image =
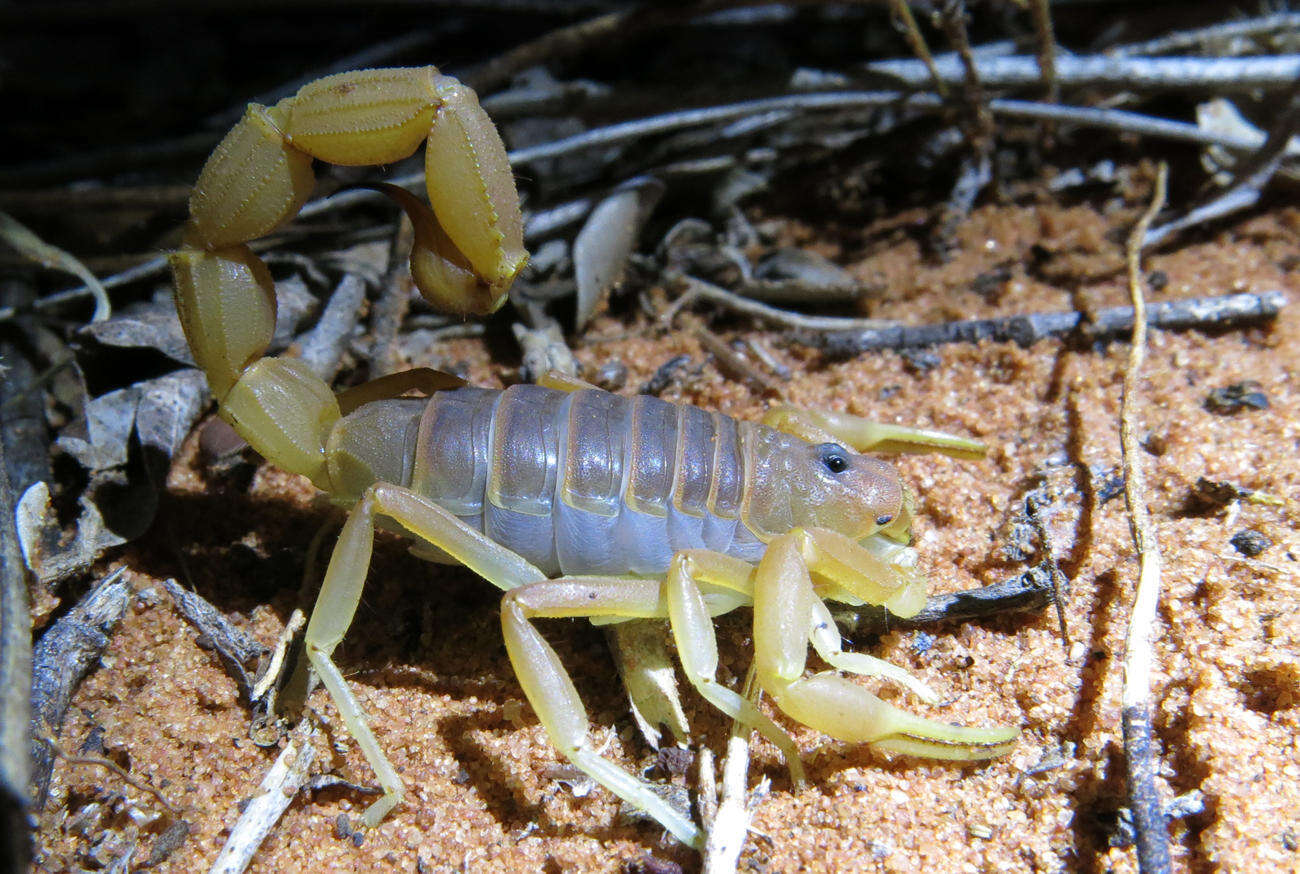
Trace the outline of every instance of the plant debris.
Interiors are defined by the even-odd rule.
[[[1249,558],[1254,558],[1266,551],[1273,545],[1272,540],[1262,533],[1253,529],[1244,529],[1233,534],[1229,541],[1236,551]]]
[[[1262,391],[1260,383],[1253,380],[1246,380],[1213,390],[1206,396],[1205,405],[1209,411],[1223,415],[1240,412],[1245,409],[1266,410],[1270,405],[1267,395]]]
[[[1012,342],[1027,347],[1044,338],[1066,335],[1079,331],[1086,340],[1098,340],[1116,337],[1132,329],[1134,310],[1130,307],[1114,307],[1100,310],[1088,316],[1081,312],[1027,314],[994,319],[966,320],[933,325],[877,327],[851,331],[826,331],[815,333],[797,330],[789,336],[792,341],[818,348],[831,358],[851,358],[872,350],[917,348],[957,342],[972,343],[981,341]],[[1212,298],[1198,298],[1153,303],[1147,309],[1147,325],[1170,330],[1201,329],[1243,325],[1275,317],[1286,302],[1286,296],[1280,291],[1260,293],[1241,293]]]
[[[183,588],[173,579],[165,579],[163,585],[182,615],[192,624],[202,637],[217,653],[227,671],[236,682],[244,701],[253,702],[252,683],[245,667],[267,653],[267,648],[236,627],[215,607],[196,593]]]
[[[43,804],[48,790],[55,752],[44,736],[57,736],[77,685],[97,663],[108,645],[111,632],[125,614],[132,590],[119,569],[94,586],[70,611],[42,634],[34,645],[32,659],[32,723],[37,736],[32,738],[33,783],[38,806]]]

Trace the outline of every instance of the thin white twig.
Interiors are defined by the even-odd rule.
[[[1215,92],[1287,88],[1300,76],[1300,54],[1232,58],[1093,56],[1066,55],[1056,59],[1056,79],[1061,87],[1112,87],[1141,92],[1163,89],[1211,89]],[[980,57],[976,65],[979,78],[987,88],[1035,86],[1042,80],[1038,59],[1032,56]],[[931,82],[929,70],[919,60],[897,59],[869,63],[864,67],[868,72],[890,77],[914,88],[928,88]],[[956,60],[940,59],[935,66],[941,79],[948,84],[958,84],[967,73]]]
[[[1107,50],[1106,54],[1117,56],[1151,56],[1170,51],[1183,51],[1192,50],[1211,42],[1222,44],[1234,40],[1251,40],[1274,31],[1289,30],[1300,28],[1300,12],[1281,12],[1259,17],[1214,24],[1206,27],[1170,33],[1147,41],[1117,46]]]
[[[702,874],[736,874],[740,855],[747,840],[753,809],[748,802],[747,783],[750,756],[748,747],[753,728],[733,720],[722,768],[722,785],[721,796],[710,822],[706,824],[707,834],[703,858]],[[741,694],[754,701],[756,668],[751,664]],[[766,792],[765,779],[754,792],[755,801]]]
[[[740,854],[745,844],[752,812],[748,805],[746,788],[749,762],[749,729],[738,731],[732,730],[722,768],[722,787],[720,799],[712,826],[708,832],[704,852],[702,874],[735,874]]]
[[[259,785],[258,794],[250,800],[237,821],[219,855],[210,870],[209,874],[241,874],[248,866],[259,847],[309,778],[309,771],[315,757],[314,743],[318,730],[309,718],[303,718],[276,760]]]
[[[781,309],[748,299],[713,284],[692,276],[681,275],[677,283],[685,291],[661,314],[661,322],[665,325],[671,324],[678,312],[693,301],[703,299],[755,318],[790,329],[813,331],[832,331],[875,330],[896,326],[895,322],[877,319],[824,316],[812,316]]]

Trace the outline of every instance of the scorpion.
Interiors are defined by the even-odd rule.
[[[439,310],[462,314],[493,313],[527,260],[518,198],[503,142],[471,89],[432,67],[352,71],[318,79],[272,107],[253,104],[210,155],[193,189],[182,247],[170,256],[177,308],[187,340],[226,421],[266,459],[309,480],[348,511],[305,632],[305,655],[376,776],[383,794],[364,811],[363,824],[374,828],[403,797],[403,782],[383,752],[332,654],[353,621],[366,581],[377,527],[405,532],[423,558],[462,564],[503,591],[500,614],[507,653],[525,694],[554,745],[583,773],[649,815],[688,846],[702,846],[702,830],[640,779],[601,755],[589,742],[587,713],[564,666],[533,623],[545,617],[581,617],[619,629],[667,619],[683,674],[705,700],[778,746],[797,786],[804,776],[793,739],[748,697],[719,682],[714,616],[750,605],[756,686],[787,716],[834,738],[910,755],[957,760],[986,759],[1009,751],[1018,729],[959,727],[910,714],[846,678],[845,673],[891,678],[932,703],[936,695],[899,667],[843,648],[826,601],[880,605],[902,618],[915,614],[925,601],[925,585],[910,538],[913,500],[893,467],[860,452],[935,449],[958,455],[979,454],[980,443],[831,412],[774,407],[759,424],[647,396],[624,398],[557,375],[498,391],[469,387],[455,377],[425,368],[381,377],[337,395],[299,359],[266,356],[276,317],[275,289],[268,269],[246,244],[293,219],[314,188],[313,160],[342,165],[388,164],[410,156],[425,142],[429,206],[404,190],[382,187],[410,216],[415,230],[410,272],[419,291]],[[635,713],[671,711],[628,680]],[[832,669],[810,675],[805,668],[809,644]]]

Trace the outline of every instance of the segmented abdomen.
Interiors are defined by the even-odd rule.
[[[674,552],[689,548],[706,548],[756,559],[762,545],[739,520],[742,497],[741,426],[730,417],[645,396],[629,398],[591,390],[570,393],[523,384],[503,391],[468,389],[439,393],[431,399],[420,423],[411,488],[427,496],[550,574],[656,574],[665,571]]]

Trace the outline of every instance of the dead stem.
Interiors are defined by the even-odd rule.
[[[1130,527],[1141,566],[1126,638],[1122,719],[1130,805],[1133,812],[1139,870],[1145,874],[1163,874],[1171,869],[1167,825],[1155,779],[1158,762],[1152,739],[1150,675],[1154,659],[1152,639],[1161,582],[1161,553],[1146,501],[1147,484],[1139,438],[1139,381],[1146,350],[1147,321],[1140,263],[1141,246],[1149,227],[1165,200],[1167,165],[1160,164],[1151,203],[1131,233],[1127,249],[1129,287],[1135,315],[1129,359],[1124,377],[1120,429],[1125,485],[1125,496],[1130,516]]]
[[[963,342],[1014,342],[1026,347],[1046,337],[1067,335],[1078,330],[1090,341],[1116,336],[1133,328],[1135,310],[1131,307],[1111,307],[1094,312],[1090,322],[1082,312],[1034,313],[990,319],[967,320],[915,326],[890,326],[847,331],[804,329],[793,332],[789,338],[792,342],[813,347],[832,357],[846,358],[881,349],[897,350]],[[1197,328],[1223,328],[1275,317],[1286,303],[1286,295],[1279,290],[1259,293],[1244,293],[1160,302],[1144,309],[1146,325],[1173,330]]]
[[[722,768],[721,795],[709,826],[703,857],[702,874],[733,874],[737,869],[740,854],[746,842],[753,810],[748,803],[747,781],[749,761],[749,744],[752,728],[733,720]],[[752,663],[747,674],[742,693],[747,698],[755,700],[756,669]],[[766,789],[761,784],[754,796],[760,796]]]
[[[1144,42],[1121,45],[1108,50],[1107,54],[1122,56],[1154,56],[1165,52],[1196,49],[1210,42],[1226,43],[1234,39],[1260,36],[1275,31],[1300,29],[1300,12],[1282,12],[1273,14],[1227,22],[1194,29],[1173,32]]]
[[[1056,42],[1054,37],[1049,0],[1031,0],[1029,5],[1034,24],[1038,60],[1046,102],[1054,104],[1059,102],[1059,85],[1056,78]]]
[[[112,772],[127,784],[154,797],[168,812],[174,818],[179,820],[182,816],[181,811],[168,800],[161,790],[144,781],[134,777],[126,770],[108,758],[101,756],[79,755],[70,753],[62,748],[52,734],[46,732],[39,739],[50,748],[56,756],[72,765],[78,765],[98,767]]]
[[[98,662],[108,645],[111,633],[125,613],[131,597],[131,588],[120,568],[92,588],[69,613],[61,618],[42,635],[33,648],[31,682],[33,731],[58,734],[74,692],[81,681]],[[47,794],[53,760],[53,751],[50,746],[33,737],[31,750],[32,778],[36,805],[41,807]]]
[[[31,760],[28,753],[31,718],[31,679],[32,673],[31,620],[28,592],[28,577],[19,548],[15,521],[14,500],[4,459],[0,458],[0,546],[0,826],[10,837],[0,841],[0,865],[15,870],[26,870],[31,850],[28,821],[31,804]],[[7,446],[0,444],[0,457],[6,454]]]
[[[308,782],[310,768],[315,758],[314,740],[319,731],[313,724],[311,719],[303,719],[278,757],[261,781],[256,795],[248,801],[220,853],[210,869],[210,874],[239,874],[247,868],[257,850],[298,793]]]
[[[1055,61],[1058,86],[1071,88],[1098,87],[1120,88],[1140,93],[1164,90],[1209,90],[1218,95],[1255,89],[1276,91],[1290,87],[1300,73],[1300,57],[1293,55],[1256,56],[1237,58],[1191,57],[1134,57],[1095,55],[1079,56],[1065,55]],[[976,69],[985,87],[994,88],[1030,87],[1042,81],[1038,60],[1030,55],[976,58]],[[868,63],[865,68],[870,73],[886,76],[913,89],[925,88],[929,82],[929,73],[920,62],[909,58]],[[943,80],[956,86],[966,75],[965,68],[955,60],[938,59],[935,64]]]
[[[906,0],[889,0],[889,9],[896,22],[896,26],[901,28],[908,46],[929,71],[933,88],[942,97],[947,97],[947,89],[935,66],[934,61],[929,49]]]
[[[696,300],[705,300],[739,313],[789,329],[819,332],[846,331],[883,330],[893,326],[891,322],[876,319],[811,316],[769,306],[743,297],[706,281],[691,276],[679,274],[668,279],[669,283],[682,289],[682,294],[660,314],[661,324],[668,325],[682,308]]]

